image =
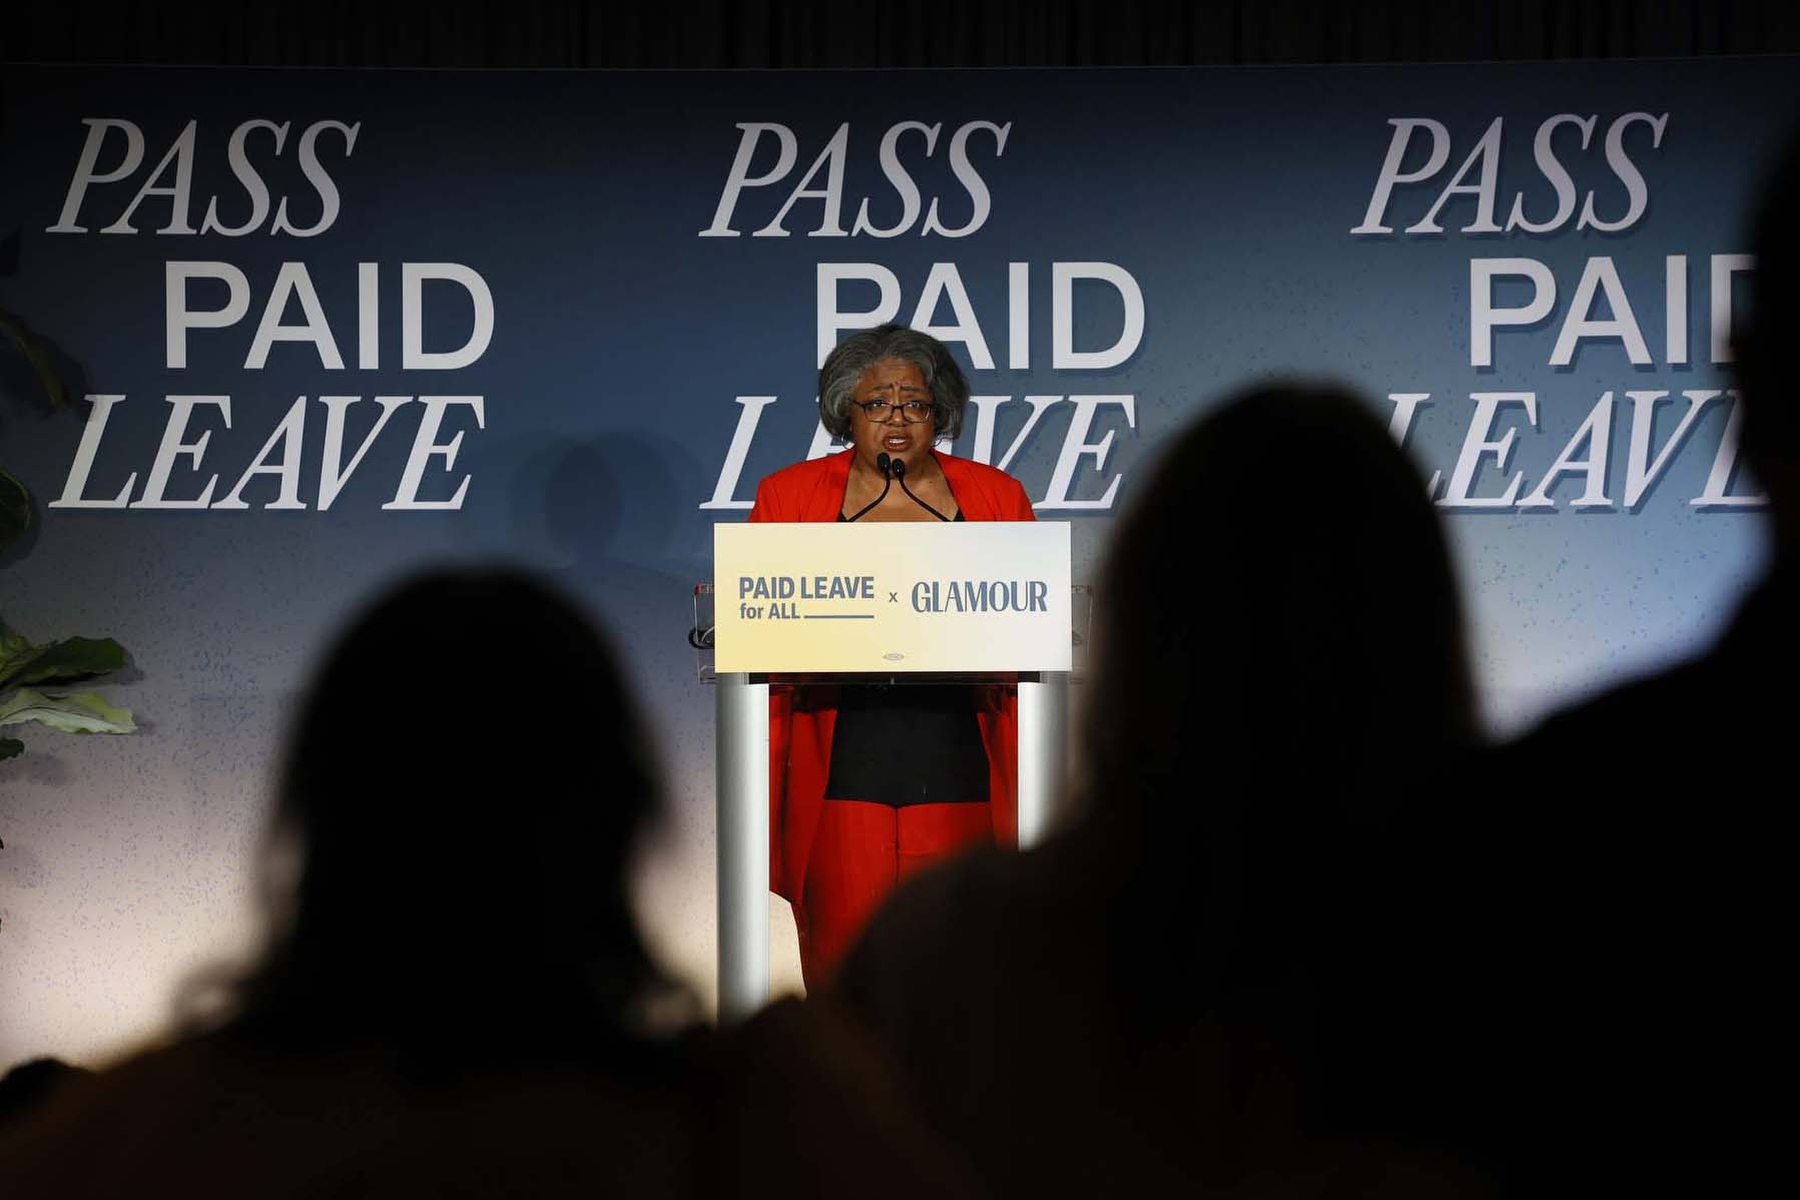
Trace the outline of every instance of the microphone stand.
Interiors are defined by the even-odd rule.
[[[942,522],[948,522],[952,519],[946,516],[917,496],[907,485],[905,481],[906,468],[904,462],[896,459],[892,461],[893,476],[899,482],[903,492],[917,504],[925,509]]]
[[[884,478],[884,485],[879,495],[867,505],[860,509],[852,516],[846,518],[846,522],[856,522],[882,502],[891,489],[894,480],[898,474],[903,474],[904,466],[897,460],[893,460],[884,452],[877,457],[877,465]]]

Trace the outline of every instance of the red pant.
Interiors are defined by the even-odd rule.
[[[989,802],[924,804],[899,807],[864,801],[827,799],[824,803],[800,904],[795,912],[804,979],[809,992],[825,984],[866,923],[898,883],[969,846],[994,840]]]

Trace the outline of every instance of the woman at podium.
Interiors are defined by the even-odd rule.
[[[893,685],[777,685],[771,688],[771,888],[794,906],[804,978],[809,989],[823,985],[864,924],[899,880],[977,842],[1016,842],[1016,689],[1008,686],[920,683]],[[831,353],[820,370],[818,393],[822,425],[849,447],[838,454],[790,465],[758,483],[752,522],[994,521],[1035,519],[1020,482],[997,469],[939,451],[935,443],[958,435],[969,394],[968,381],[944,345],[928,335],[891,323],[846,337]]]

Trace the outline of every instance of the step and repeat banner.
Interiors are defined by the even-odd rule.
[[[693,583],[709,578],[712,525],[742,519],[763,473],[832,448],[816,422],[815,368],[843,331],[896,319],[940,336],[959,354],[977,395],[955,452],[1003,466],[1024,482],[1041,516],[1074,521],[1076,581],[1092,579],[1111,523],[1172,433],[1246,381],[1287,374],[1342,379],[1363,390],[1423,467],[1459,555],[1490,722],[1510,730],[1583,689],[1702,645],[1760,564],[1756,483],[1737,467],[1729,331],[1753,268],[1741,226],[1761,168],[1793,114],[1794,59],[1769,59],[1321,69],[741,73],[398,72],[8,68],[0,111],[0,304],[41,336],[73,402],[50,412],[23,357],[0,344],[0,464],[33,491],[36,525],[0,562],[0,617],[30,638],[111,633],[132,651],[134,670],[106,694],[138,715],[137,736],[88,739],[28,730],[26,754],[0,767],[0,1061],[46,1051],[88,1057],[154,1029],[182,975],[239,945],[254,928],[252,873],[272,759],[297,690],[334,629],[381,584],[427,563],[498,558],[534,566],[593,607],[625,650],[673,782],[670,816],[638,885],[644,916],[669,963],[712,987],[711,702],[685,642]],[[510,660],[504,627],[443,647],[471,664],[464,695],[416,697],[395,677],[394,703],[438,707],[449,742],[473,753],[527,754],[584,732],[583,715],[535,708],[532,677],[555,665]],[[477,903],[518,796],[495,796],[491,824],[470,830],[466,903]],[[1274,449],[1262,485],[1335,503],[1333,480],[1291,472]]]

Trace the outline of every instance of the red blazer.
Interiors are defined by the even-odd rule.
[[[799,905],[828,779],[838,691],[834,685],[776,685],[772,687],[770,736],[771,890]],[[769,475],[759,483],[750,522],[835,522],[841,513],[854,449],[823,458],[797,463]],[[1002,844],[1016,844],[1016,781],[1017,725],[1016,688],[997,685],[984,690],[982,711],[977,714],[990,765],[990,799],[996,838]],[[994,467],[933,451],[966,521],[1030,521],[1036,517],[1021,483]]]

